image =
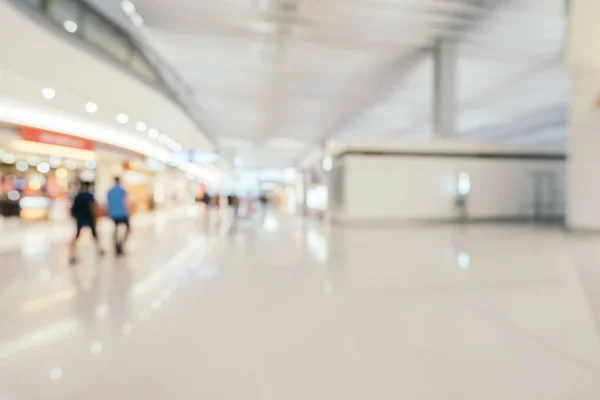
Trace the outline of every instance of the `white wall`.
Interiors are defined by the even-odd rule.
[[[534,218],[535,214],[535,184],[533,174],[538,173],[548,173],[555,176],[555,190],[545,195],[550,204],[545,205],[543,217],[560,217],[564,215],[565,179],[565,162],[559,161],[450,157],[439,157],[360,155],[349,154],[336,161],[336,169],[343,165],[342,202],[332,204],[331,213],[333,218],[342,222],[355,222],[369,220],[448,220],[460,217],[462,211],[456,206],[458,173],[470,174],[471,188],[467,203],[467,216],[474,219]],[[332,191],[337,183],[331,182]],[[334,171],[331,179],[337,179]]]

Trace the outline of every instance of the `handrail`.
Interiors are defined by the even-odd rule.
[[[84,0],[9,0],[21,10],[32,10],[50,22],[52,26],[69,35],[78,39],[82,42],[118,63],[135,76],[169,97],[189,116],[197,127],[216,148],[216,142],[204,127],[199,114],[199,108],[193,97],[193,90],[174,68],[157,52],[147,44],[142,42]],[[68,21],[76,24],[65,25]]]

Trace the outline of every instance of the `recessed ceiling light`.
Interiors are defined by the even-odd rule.
[[[183,148],[183,146],[181,144],[177,143],[176,142],[173,148],[173,150],[177,151],[181,151]]]
[[[155,139],[159,136],[159,134],[158,130],[152,128],[148,130],[148,134],[150,138]]]
[[[117,115],[117,121],[122,124],[126,124],[129,120],[129,118],[127,114],[122,113]]]
[[[158,141],[162,144],[165,144],[167,142],[168,138],[168,136],[164,134],[160,134],[158,137]]]
[[[21,196],[18,190],[12,190],[8,192],[7,196],[9,200],[13,201],[17,201],[19,200]]]
[[[63,24],[64,29],[68,32],[71,33],[75,33],[78,29],[78,24],[75,22],[71,20],[65,20]]]
[[[63,372],[61,368],[59,367],[55,367],[51,369],[49,375],[50,379],[54,381],[61,379],[63,376]]]
[[[277,28],[276,27],[273,23],[262,21],[251,22],[250,27],[254,32],[262,34],[271,34],[275,32]]]
[[[136,129],[141,132],[142,132],[146,131],[147,127],[145,123],[141,121],[140,121],[136,123]]]
[[[86,111],[90,113],[94,113],[96,112],[98,108],[97,104],[96,104],[92,102],[87,102],[85,106]]]
[[[42,91],[43,96],[48,99],[54,99],[56,95],[56,91],[52,88],[44,88]]]
[[[93,355],[98,355],[102,352],[103,348],[103,346],[102,342],[98,341],[95,341],[92,345],[90,349],[90,353]]]
[[[131,1],[127,0],[122,0],[121,3],[121,7],[124,13],[130,16],[134,15],[136,11],[136,7],[135,6]]]
[[[144,22],[143,16],[142,18],[141,15],[137,14],[134,14],[131,18],[133,25],[139,28],[143,26]]]
[[[29,169],[29,164],[25,161],[18,161],[16,164],[16,168],[17,170],[22,172],[27,171],[28,167]]]
[[[52,167],[56,167],[60,166],[62,161],[61,157],[55,156],[51,156],[49,160],[49,162]]]
[[[8,153],[4,153],[1,159],[1,160],[3,163],[10,164],[14,164],[16,161],[16,157],[14,154]]]
[[[49,164],[44,162],[45,163],[40,163],[37,167],[38,172],[43,173],[48,173],[50,170],[50,166]]]

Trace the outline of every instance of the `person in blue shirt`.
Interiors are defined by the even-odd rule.
[[[90,191],[90,184],[87,182],[81,182],[79,193],[75,196],[71,210],[71,213],[76,222],[77,229],[75,237],[72,239],[70,249],[70,260],[71,264],[75,264],[77,261],[76,252],[76,246],[82,230],[84,228],[89,228],[94,239],[99,255],[104,255],[104,251],[101,246],[98,237],[96,227],[96,222],[98,214],[98,207],[94,197]]]
[[[127,191],[122,187],[120,177],[115,177],[115,185],[108,191],[108,214],[115,224],[114,238],[115,242],[115,247],[117,255],[122,255],[124,246],[129,236],[131,230],[129,216],[129,208],[127,202]],[[124,225],[126,229],[124,236],[119,239],[119,225]]]

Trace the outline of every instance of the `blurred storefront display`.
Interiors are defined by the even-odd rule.
[[[28,127],[0,126],[0,217],[18,217],[27,221],[48,220],[63,220],[69,218],[71,204],[81,181],[88,182],[101,208],[105,207],[107,193],[114,183],[114,177],[119,176],[128,193],[132,213],[142,213],[157,209],[166,209],[186,203],[193,203],[204,189],[201,183],[176,168],[138,154],[96,143],[85,138]]]
[[[76,188],[76,183],[82,180],[94,183],[96,164],[94,150],[95,144],[89,140],[63,134],[26,127],[19,127],[13,130],[3,130],[0,136],[0,216],[17,216],[25,220],[64,219],[68,217],[70,204]]]

